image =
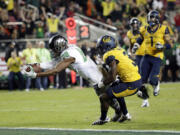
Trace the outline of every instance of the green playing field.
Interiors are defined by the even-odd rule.
[[[86,135],[97,134],[110,135],[123,134],[127,135],[136,134],[140,135],[147,134],[145,135],[156,134],[180,134],[180,92],[180,83],[169,83],[165,84],[161,84],[161,91],[159,96],[155,97],[152,94],[152,89],[150,92],[150,108],[141,108],[140,106],[142,101],[135,95],[130,97],[127,97],[126,100],[129,113],[132,115],[132,120],[124,123],[116,123],[110,122],[104,125],[100,126],[91,126],[92,122],[98,119],[100,114],[99,103],[97,96],[92,88],[74,88],[62,90],[52,89],[45,91],[41,92],[37,90],[33,90],[29,92],[22,91],[18,91],[10,92],[1,90],[0,93],[0,135],[38,135],[51,135],[53,134],[72,135],[70,134],[77,135],[81,134]],[[73,130],[76,129],[92,129],[89,131],[75,131]],[[108,114],[111,118],[113,115],[113,111],[114,110],[110,109]],[[71,130],[58,130],[58,128],[65,129],[74,129]],[[26,127],[23,129],[13,129],[12,128],[19,128]],[[49,129],[56,128],[57,130],[48,130]],[[142,130],[148,130],[148,132],[142,132]],[[28,128],[36,128],[38,129],[25,129]],[[158,132],[159,131],[167,131],[169,132]],[[91,131],[92,130],[101,130],[99,131]],[[41,130],[38,128],[43,128]],[[110,131],[105,131],[108,129]]]

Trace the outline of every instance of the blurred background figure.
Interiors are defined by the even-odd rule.
[[[45,42],[44,41],[40,41],[39,43],[38,41],[38,47],[36,52],[37,54],[38,59],[38,63],[46,62],[51,61],[51,56],[49,50],[45,48]],[[41,79],[41,83],[43,88],[46,89],[48,88],[48,77],[42,77]]]
[[[32,47],[32,43],[31,42],[27,42],[26,48],[27,49],[23,50],[22,55],[23,60],[24,58],[24,63],[22,64],[30,64],[37,63],[38,61],[37,51],[36,49]],[[36,78],[38,79],[35,79],[35,84],[36,88],[40,89],[41,91],[45,91],[44,90],[40,82],[40,78]],[[31,86],[31,83],[32,79],[28,77],[26,79],[26,91],[28,92]]]
[[[18,51],[15,47],[16,43],[15,42],[11,42],[7,48],[6,47],[5,55],[5,59],[6,63],[11,56],[11,54],[13,51],[17,53],[15,54],[18,54]]]
[[[45,18],[46,18],[46,21],[49,33],[49,37],[50,37],[57,34],[59,32],[58,28],[60,19],[61,19],[64,13],[65,9],[66,8],[62,7],[59,8],[60,12],[59,16],[57,16],[54,14],[50,13],[46,14],[46,11],[44,7],[41,8],[41,9]]]
[[[20,58],[20,56],[19,58],[14,50],[12,53],[11,51],[11,57],[8,59],[7,64],[9,71],[8,79],[9,89],[11,92],[14,88],[14,84],[16,84],[21,91],[24,87],[24,83],[23,76],[20,71],[20,68],[22,64],[22,62]],[[19,83],[20,82],[22,83]]]

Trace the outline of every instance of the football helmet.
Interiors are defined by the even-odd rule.
[[[60,53],[66,49],[68,44],[68,42],[66,38],[58,34],[50,38],[49,43],[49,47],[52,51],[56,53]]]
[[[133,32],[134,31],[138,31],[140,26],[140,20],[139,22],[138,18],[134,17],[130,20],[130,26]]]
[[[97,42],[96,47],[98,51],[99,54],[102,55],[108,51],[112,49],[117,47],[117,43],[115,39],[116,38],[111,37],[113,36],[106,35],[101,37],[100,37]]]
[[[147,16],[147,21],[150,27],[156,26],[155,25],[160,23],[160,15],[158,11],[154,10],[153,10],[149,12]]]

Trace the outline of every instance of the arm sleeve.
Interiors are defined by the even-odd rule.
[[[55,65],[56,67],[56,61],[52,60],[53,61],[45,62],[40,63],[40,67],[45,70],[50,69],[52,69]]]
[[[112,56],[108,56],[105,61],[105,62],[108,66],[114,59],[115,61],[115,57],[111,55]]]
[[[136,41],[140,46],[142,44],[143,40],[140,36],[139,39],[138,37]]]

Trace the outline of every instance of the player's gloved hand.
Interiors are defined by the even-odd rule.
[[[135,53],[140,46],[138,43],[134,43],[133,47],[132,48],[132,53],[135,54]]]
[[[157,50],[162,50],[164,48],[164,44],[163,46],[162,44],[158,42],[158,44],[157,42],[155,46]]]
[[[22,73],[28,77],[32,78],[36,78],[37,74],[38,73],[35,73],[32,66],[30,65],[27,65],[23,66],[23,68]],[[29,68],[29,72],[28,70]]]

